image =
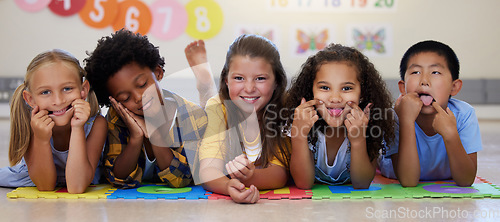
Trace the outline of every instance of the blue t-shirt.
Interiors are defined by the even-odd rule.
[[[438,180],[451,178],[451,173],[449,161],[443,139],[439,133],[432,136],[427,136],[415,121],[415,130],[417,147],[420,164],[420,180]],[[463,146],[467,154],[475,153],[482,150],[482,144],[478,121],[473,107],[469,104],[457,99],[449,98],[448,106],[455,116],[457,124],[457,130]],[[396,120],[395,140],[387,151],[385,156],[379,162],[381,173],[385,176],[391,178],[395,178],[390,157],[392,155],[398,153],[399,143],[399,121]]]

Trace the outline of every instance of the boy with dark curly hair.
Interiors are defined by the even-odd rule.
[[[110,183],[121,188],[135,187],[143,181],[167,183],[170,187],[183,187],[189,185],[193,180],[187,156],[196,151],[198,143],[202,137],[206,127],[207,119],[206,114],[202,108],[169,91],[160,89],[158,83],[164,76],[164,58],[160,56],[158,48],[148,41],[147,37],[122,29],[109,36],[101,38],[93,52],[88,53],[89,57],[85,59],[87,76],[92,88],[95,92],[100,105],[104,105],[110,107],[106,116],[108,123],[108,141],[104,152],[105,166],[105,174]]]

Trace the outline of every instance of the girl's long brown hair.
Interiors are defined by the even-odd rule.
[[[260,127],[260,133],[262,140],[262,151],[260,156],[256,161],[256,165],[261,165],[265,168],[275,156],[288,170],[289,150],[289,144],[286,137],[283,133],[278,114],[283,107],[283,100],[287,84],[287,80],[285,71],[280,60],[280,55],[275,45],[270,41],[263,37],[255,35],[241,35],[231,44],[227,53],[225,63],[222,70],[220,78],[220,85],[219,96],[222,102],[230,100],[229,91],[226,81],[233,56],[246,56],[252,58],[262,58],[271,65],[275,78],[276,87],[268,104],[257,113]],[[234,112],[238,112],[236,106],[226,102],[227,113]],[[234,121],[229,119],[231,115],[228,115],[228,130],[234,127],[238,130],[238,126],[231,125],[241,121]]]
[[[81,80],[81,84],[84,81],[85,73],[78,60],[73,56],[67,52],[59,49],[54,49],[39,54],[32,60],[28,66],[23,83],[17,87],[12,97],[10,105],[10,128],[9,157],[9,161],[11,166],[19,163],[26,152],[30,143],[31,137],[31,127],[30,123],[31,119],[31,112],[32,108],[26,103],[23,97],[23,91],[30,91],[31,80],[35,72],[42,66],[49,63],[63,62],[69,65],[75,69],[75,74],[78,74]],[[95,94],[91,91],[87,96],[87,100],[90,104],[91,108],[91,116],[95,115],[100,111]]]

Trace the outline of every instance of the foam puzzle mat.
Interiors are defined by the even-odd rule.
[[[481,177],[477,177],[473,185],[469,187],[459,187],[452,181],[422,181],[415,187],[402,187],[397,180],[385,178],[377,174],[369,189],[354,189],[351,184],[333,186],[318,184],[314,185],[311,190],[301,190],[294,186],[288,186],[280,189],[260,191],[260,198],[272,200],[288,199],[292,200],[299,199],[311,199],[315,200],[332,199],[378,199],[391,198],[395,199],[412,198],[500,198],[500,188],[496,185],[490,183]],[[71,194],[67,192],[66,188],[58,188],[54,191],[38,191],[36,187],[21,187],[6,194],[8,198],[14,199],[18,198],[33,199],[39,198],[52,199],[64,198],[67,199],[160,199],[173,200],[180,199],[193,200],[206,199],[211,200],[226,199],[231,200],[229,196],[212,193],[204,190],[200,185],[181,188],[170,188],[162,184],[151,184],[143,185],[137,188],[129,189],[117,189],[108,184],[90,185],[84,194]]]

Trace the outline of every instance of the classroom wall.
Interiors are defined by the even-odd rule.
[[[331,0],[215,0],[222,10],[224,20],[220,32],[212,38],[206,39],[209,61],[216,76],[219,74],[224,61],[227,48],[237,35],[236,29],[243,26],[256,27],[275,27],[275,41],[279,48],[282,56],[282,61],[290,77],[294,76],[306,58],[293,55],[295,49],[291,46],[295,33],[290,30],[297,25],[303,26],[330,25],[335,42],[348,44],[348,28],[353,24],[383,24],[391,28],[387,38],[391,39],[388,49],[392,51],[384,56],[368,56],[385,79],[397,80],[400,57],[409,46],[421,40],[432,39],[447,43],[456,51],[461,62],[461,79],[500,79],[496,62],[500,60],[498,39],[500,28],[497,24],[500,19],[500,1],[494,0],[467,1],[463,0],[395,0],[395,9],[378,12],[369,10],[356,12],[350,11],[339,12],[331,11],[313,11],[305,9],[293,11],[289,10],[273,10],[268,7],[271,1],[277,3],[290,2],[336,2]],[[36,54],[47,49],[60,48],[67,50],[81,60],[87,57],[86,52],[94,49],[99,38],[115,31],[110,26],[100,29],[92,28],[83,23],[78,15],[63,17],[56,15],[47,8],[35,13],[28,12],[19,8],[13,0],[0,0],[0,29],[2,34],[0,44],[0,77],[23,77],[27,64]],[[148,34],[151,41],[158,46],[166,61],[165,73],[174,73],[188,68],[183,51],[185,46],[195,39],[185,33],[172,40],[165,41]],[[185,84],[194,84],[193,76],[186,72],[164,79],[192,79]],[[362,0],[341,0],[344,4],[357,3]],[[148,6],[157,0],[140,0]],[[176,0],[182,4],[187,5],[190,0]],[[371,4],[376,0],[367,0]]]
[[[498,39],[500,28],[497,23],[500,19],[500,1],[494,0],[467,1],[463,0],[421,0],[417,1],[403,0],[396,0],[397,5],[395,11],[379,12],[357,12],[345,13],[296,11],[298,12],[268,10],[267,5],[270,0],[216,0],[222,9],[224,20],[221,31],[213,38],[206,40],[209,58],[214,72],[218,73],[224,61],[225,51],[235,37],[235,27],[239,25],[274,25],[278,27],[280,35],[278,42],[285,66],[292,77],[306,58],[291,57],[289,45],[290,27],[297,24],[330,24],[334,26],[338,43],[346,43],[346,26],[352,23],[385,23],[392,26],[393,52],[391,56],[371,59],[385,78],[397,78],[399,60],[402,54],[410,45],[425,39],[433,39],[445,42],[454,48],[461,61],[463,78],[500,78],[496,62],[500,60]],[[0,76],[22,76],[27,65],[32,57],[41,51],[53,48],[66,49],[82,60],[86,57],[85,52],[93,50],[99,38],[114,32],[111,27],[100,29],[91,28],[83,23],[78,15],[63,17],[56,15],[47,8],[35,13],[23,11],[11,0],[0,0],[0,29],[2,34],[0,44]],[[185,46],[194,39],[183,33],[180,37],[170,41],[166,41],[150,36],[151,41],[160,47],[161,53],[167,60],[166,73],[178,71],[187,67],[183,51]],[[140,0],[148,5],[152,4],[155,0]],[[189,0],[176,0],[182,4],[187,4]]]

